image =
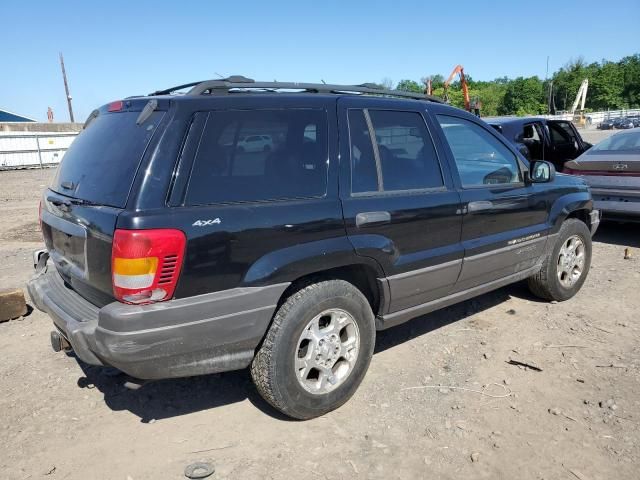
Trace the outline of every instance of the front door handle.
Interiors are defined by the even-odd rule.
[[[385,211],[376,211],[374,212],[368,212],[358,213],[356,216],[356,226],[359,227],[369,224],[374,224],[389,223],[391,220],[391,216],[389,212]]]
[[[468,211],[469,213],[473,213],[491,210],[493,209],[493,203],[490,201],[474,201],[468,203]]]

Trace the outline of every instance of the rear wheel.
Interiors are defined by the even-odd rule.
[[[545,260],[540,271],[528,279],[529,288],[535,295],[545,299],[560,301],[568,300],[576,294],[585,282],[590,267],[592,248],[590,231],[583,222],[572,217],[564,222],[558,234],[557,240],[553,249]]]
[[[355,286],[343,280],[330,280],[312,284],[300,290],[288,298],[275,314],[273,322],[251,366],[252,377],[260,394],[274,407],[289,416],[299,419],[308,419],[322,415],[341,406],[352,396],[364,377],[371,359],[375,342],[375,328],[373,312],[366,298]]]

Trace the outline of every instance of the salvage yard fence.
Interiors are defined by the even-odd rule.
[[[61,160],[78,133],[79,132],[0,132],[0,169],[41,168],[57,165]]]
[[[640,109],[623,109],[619,110],[613,110],[585,113],[587,124],[596,126],[603,121],[609,119],[614,119],[622,117],[640,116]],[[555,115],[541,115],[547,119],[568,120],[573,120],[574,115],[568,112]]]

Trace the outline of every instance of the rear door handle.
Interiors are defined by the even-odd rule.
[[[389,223],[391,219],[390,213],[386,211],[378,211],[374,212],[368,212],[358,213],[356,216],[356,226],[359,227],[369,224],[374,224]]]
[[[491,210],[493,209],[493,203],[490,201],[474,201],[468,203],[468,211],[469,213],[473,213]]]

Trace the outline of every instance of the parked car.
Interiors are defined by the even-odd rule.
[[[246,152],[250,153],[257,152],[269,152],[273,147],[273,142],[271,136],[267,135],[250,135],[245,137],[244,137],[237,142],[236,147],[240,152]]]
[[[614,121],[614,127],[617,129],[629,129],[634,128],[634,124],[632,120],[626,117],[620,117]]]
[[[601,210],[605,219],[632,221],[640,221],[640,128],[616,133],[597,144],[591,149],[577,159],[566,164],[566,172],[581,176],[590,185],[596,208]]]
[[[598,125],[598,129],[607,130],[613,129],[615,127],[615,123],[613,119],[605,119]]]
[[[633,123],[634,128],[640,127],[640,117],[630,117],[630,119]]]
[[[564,120],[548,120],[543,118],[527,117],[498,117],[485,119],[488,123],[501,133],[529,160],[544,160],[553,163],[557,171],[562,171],[566,161],[576,158],[590,148],[591,144],[584,141],[572,122]]]
[[[193,84],[187,95],[170,95],[172,89],[111,103],[96,110],[65,156],[50,187],[42,194],[40,221],[47,250],[35,254],[36,274],[27,286],[34,304],[53,318],[53,350],[71,349],[87,364],[112,366],[139,380],[193,376],[249,367],[258,391],[273,406],[291,417],[306,419],[321,415],[345,403],[362,381],[373,354],[377,331],[526,278],[536,296],[561,302],[574,296],[586,280],[591,260],[591,236],[600,221],[586,183],[575,177],[557,174],[551,162],[527,162],[510,143],[479,118],[424,95],[359,86],[265,82],[235,77]],[[245,157],[226,145],[246,136],[249,128],[252,135],[278,136],[277,148],[260,159],[252,158],[253,172],[235,168]]]

